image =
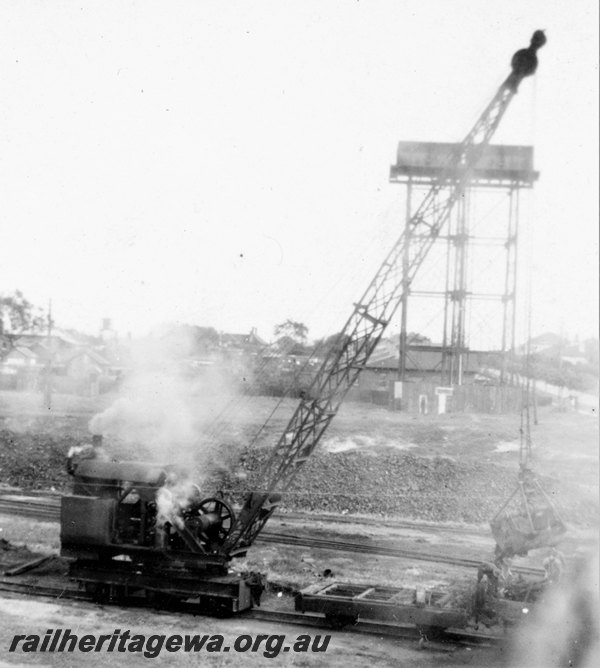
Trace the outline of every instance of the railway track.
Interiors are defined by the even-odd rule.
[[[0,578],[0,593],[49,598],[56,600],[64,600],[94,603],[92,596],[72,587],[63,587],[25,583]],[[249,619],[279,624],[285,624],[324,629],[327,624],[321,615],[276,610],[264,607],[252,609],[240,614],[236,619]],[[376,622],[360,621],[348,628],[354,633],[407,640],[419,641],[423,635],[416,627],[408,625],[396,625]],[[505,641],[505,637],[459,629],[447,629],[435,639],[441,642],[470,646],[489,646],[501,644]],[[127,599],[127,605],[150,609],[157,614],[170,614],[175,613],[198,614],[197,606],[189,603],[180,603],[161,610],[141,599]]]
[[[484,557],[478,559],[460,557],[451,555],[399,548],[376,544],[369,544],[294,535],[287,533],[279,533],[263,531],[257,542],[281,544],[306,548],[330,550],[431,562],[442,563],[459,567],[478,568]],[[60,501],[59,497],[40,500],[24,497],[20,499],[15,495],[0,497],[0,512],[22,516],[44,521],[58,522],[60,518]],[[529,575],[543,577],[544,573],[542,569],[520,566],[515,566],[513,570],[524,575]]]
[[[0,513],[32,518],[42,521],[57,522],[60,520],[60,499],[45,499],[42,501],[34,500],[29,497],[24,497],[20,499],[16,496],[11,495],[4,497],[0,497]]]
[[[307,514],[285,511],[278,514],[277,519],[283,523],[288,519],[295,520],[305,520],[310,519],[317,522],[344,524],[374,524],[378,527],[405,529],[419,531],[433,531],[443,533],[484,537],[490,535],[489,527],[463,527],[431,522],[424,522],[386,518],[377,518],[346,515],[337,516],[332,514],[322,513]]]
[[[392,518],[334,514],[317,512],[306,513],[294,511],[280,510],[275,518],[284,524],[287,520],[298,521],[310,521],[328,524],[332,523],[353,525],[358,524],[375,525],[381,528],[395,528],[419,531],[431,531],[461,535],[489,537],[489,526],[457,526],[427,521],[411,520],[405,520]],[[21,497],[33,499],[37,498],[41,499],[40,504],[48,502],[54,505],[59,505],[62,494],[58,492],[53,492],[33,490],[25,492],[17,488],[10,488],[4,492],[0,491],[0,502],[4,497],[17,498]]]
[[[479,568],[484,558],[473,559],[458,557],[450,555],[425,552],[384,546],[374,544],[370,545],[334,540],[293,536],[288,534],[273,534],[269,532],[263,532],[257,542],[267,542],[311,548],[334,550],[414,560],[435,562],[470,568]],[[514,566],[511,570],[524,575],[530,575],[543,577],[544,573],[543,569],[520,566]]]

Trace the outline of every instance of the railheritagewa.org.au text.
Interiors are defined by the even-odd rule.
[[[43,634],[15,635],[9,645],[8,652],[39,653],[86,653],[95,652],[138,653],[149,659],[158,657],[162,652],[171,653],[183,652],[188,653],[206,652],[211,653],[231,652],[240,653],[259,653],[266,658],[274,658],[283,652],[292,654],[327,652],[331,635],[300,635],[291,637],[281,634],[262,634],[254,635],[244,634],[228,639],[219,634],[210,635],[190,634],[154,635],[137,634],[129,630],[115,629],[111,634],[96,634],[78,635],[70,629],[48,629]]]

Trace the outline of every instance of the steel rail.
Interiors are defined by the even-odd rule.
[[[355,542],[296,536],[287,533],[263,532],[257,542],[280,544],[284,545],[365,554],[439,563],[468,568],[478,568],[486,556],[479,559],[465,558],[454,556],[386,546],[379,544],[363,544]],[[51,507],[39,502],[6,500],[0,498],[0,512],[8,512],[22,516],[56,522],[60,520],[60,509],[58,505]],[[512,570],[521,574],[543,577],[544,573],[543,569],[521,566],[515,566]]]
[[[280,534],[269,532],[263,532],[257,542],[266,542],[283,544],[293,546],[351,552],[396,558],[401,558],[439,563],[471,568],[478,568],[486,558],[473,559],[392,547],[374,544],[368,545],[342,541],[293,536],[289,534]],[[514,566],[510,569],[518,573],[543,577],[545,570],[533,567]]]
[[[426,521],[397,519],[389,517],[382,518],[377,516],[357,515],[337,515],[329,513],[318,513],[295,511],[284,511],[280,510],[275,519],[283,524],[287,521],[302,521],[307,520],[326,523],[359,524],[368,524],[372,526],[395,528],[404,528],[418,531],[423,530],[457,534],[461,535],[488,536],[492,539],[488,526],[471,525],[463,527],[440,523]],[[40,501],[29,498],[30,492],[19,490],[11,490],[9,495],[0,493],[0,511],[12,504],[22,506],[26,504],[34,508],[39,508],[50,515],[54,512],[52,508],[59,508],[62,494],[55,492],[50,496],[44,497],[42,492],[37,490],[31,493],[31,496],[39,497]],[[20,499],[14,497],[24,497]]]
[[[93,598],[90,594],[71,588],[17,582],[0,578],[0,593],[42,597],[57,600],[68,600],[85,602],[94,604]],[[316,628],[328,628],[328,624],[322,616],[308,613],[289,612],[265,608],[254,608],[235,616],[235,619],[250,619],[264,622],[279,623]],[[356,624],[347,627],[348,632],[418,641],[423,637],[421,631],[414,626],[406,625],[397,625],[359,620]],[[459,629],[447,629],[436,635],[436,641],[471,646],[488,646],[502,644],[506,640],[505,636],[486,634]],[[155,605],[141,599],[135,601],[135,606],[152,610],[157,614],[171,614],[175,612],[198,615],[198,607],[188,603],[181,603],[157,610]],[[119,606],[119,602],[112,602],[114,606]]]

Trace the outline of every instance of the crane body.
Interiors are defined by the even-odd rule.
[[[348,392],[367,363],[428,254],[469,183],[474,167],[492,138],[523,78],[534,73],[537,65],[536,50],[546,41],[542,31],[536,31],[530,45],[513,56],[512,70],[462,142],[458,151],[449,156],[447,167],[431,187],[410,220],[406,230],[394,244],[351,313],[332,348],[326,354],[319,369],[276,444],[262,472],[256,489],[248,494],[238,514],[221,496],[202,499],[199,488],[181,507],[175,489],[178,473],[172,469],[146,463],[89,461],[72,467],[74,495],[63,498],[61,513],[61,553],[75,560],[70,573],[92,591],[104,596],[141,589],[149,597],[197,597],[211,610],[234,612],[250,607],[261,591],[256,577],[230,573],[228,564],[233,557],[245,555],[276,508],[283,492],[316,448]]]

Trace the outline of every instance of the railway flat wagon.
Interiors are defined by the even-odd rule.
[[[465,628],[468,620],[467,612],[449,607],[445,607],[450,598],[446,592],[414,588],[382,587],[370,585],[335,583],[331,583],[326,586],[320,584],[309,587],[296,594],[295,607],[297,611],[323,614],[331,625],[338,628],[355,623],[359,620],[374,621],[406,625],[414,625],[425,632],[441,631],[448,628]]]

